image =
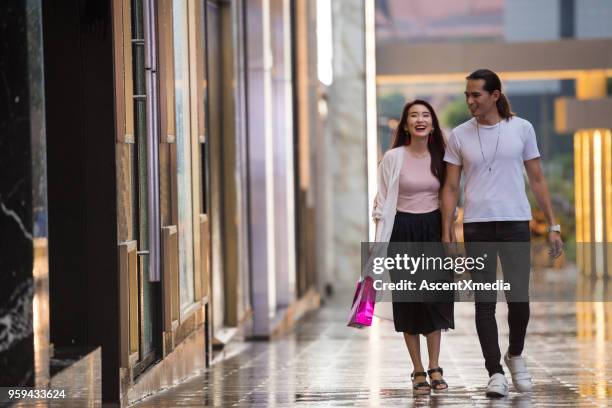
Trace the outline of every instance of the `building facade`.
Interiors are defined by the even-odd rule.
[[[316,265],[314,190],[309,154],[318,126],[316,62],[313,38],[316,11],[312,2],[281,0],[227,1],[201,0],[111,0],[98,2],[30,0],[4,2],[0,10],[4,45],[0,69],[6,81],[2,109],[2,166],[6,171],[2,188],[0,299],[0,386],[60,386],[69,384],[81,390],[83,401],[101,395],[101,400],[126,405],[203,369],[237,332],[249,338],[270,339],[320,303]]]

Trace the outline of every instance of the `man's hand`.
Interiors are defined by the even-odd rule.
[[[528,177],[530,186],[533,192],[539,207],[544,213],[549,224],[550,225],[555,225],[556,223],[550,200],[550,196],[539,158],[535,158],[524,162],[525,167]],[[551,231],[548,237],[550,246],[549,255],[555,259],[561,255],[563,248],[563,242],[559,232]]]
[[[563,242],[560,233],[554,231],[550,231],[548,236],[550,247],[549,251],[549,255],[554,259],[559,257],[563,251]]]

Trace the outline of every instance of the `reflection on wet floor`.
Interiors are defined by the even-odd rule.
[[[362,330],[347,328],[345,322],[351,294],[340,295],[319,311],[307,316],[292,333],[271,342],[236,342],[228,346],[228,357],[200,375],[142,401],[138,406],[149,407],[253,406],[270,407],[300,406],[309,407],[364,406],[378,407],[409,406],[463,406],[526,407],[535,406],[576,407],[606,406],[611,396],[612,363],[612,303],[532,303],[530,325],[524,354],[534,380],[535,390],[530,394],[521,394],[513,390],[507,398],[492,400],[485,397],[484,393],[487,377],[473,321],[473,303],[456,304],[456,329],[444,334],[440,361],[450,388],[447,392],[413,398],[409,376],[412,368],[401,334],[394,332],[392,322],[377,319],[373,327]],[[498,321],[502,350],[507,347],[506,307],[501,302],[498,306]],[[425,345],[423,341],[422,352],[426,364]]]

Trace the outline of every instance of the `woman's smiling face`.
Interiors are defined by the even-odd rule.
[[[419,104],[415,104],[409,108],[407,122],[407,129],[410,135],[417,138],[428,137],[432,129],[432,117],[431,113],[426,106]]]

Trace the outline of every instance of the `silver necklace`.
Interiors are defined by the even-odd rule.
[[[483,160],[487,166],[488,167],[488,171],[491,172],[491,169],[496,157],[500,137],[501,123],[501,118],[497,125],[498,130],[497,135],[497,139],[494,154],[491,162],[488,162],[485,157],[481,140],[479,132],[479,125],[477,120],[476,119],[476,124],[479,143],[482,156]]]

